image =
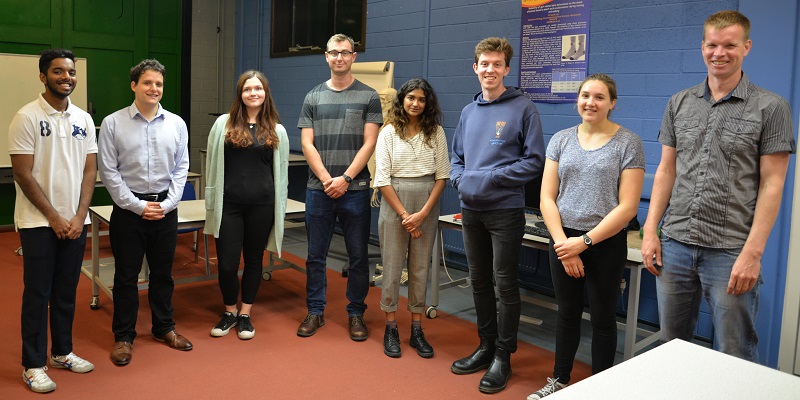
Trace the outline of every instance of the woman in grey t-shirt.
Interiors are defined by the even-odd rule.
[[[539,399],[564,387],[569,383],[575,354],[579,345],[581,320],[584,307],[584,285],[588,286],[592,328],[592,372],[597,373],[613,366],[617,342],[615,310],[619,294],[619,286],[627,256],[626,225],[637,213],[643,182],[645,164],[641,139],[631,131],[609,120],[609,116],[616,103],[617,98],[615,81],[607,75],[595,73],[582,82],[578,93],[577,108],[583,123],[556,133],[549,142],[541,192],[541,210],[550,235],[550,267],[558,308],[554,373],[543,388],[529,396],[528,400]]]

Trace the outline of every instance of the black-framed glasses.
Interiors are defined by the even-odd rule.
[[[333,58],[337,58],[340,55],[345,59],[349,58],[355,53],[350,51],[344,50],[346,51],[328,50],[330,51],[326,51],[326,54]]]

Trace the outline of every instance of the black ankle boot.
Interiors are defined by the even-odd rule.
[[[480,382],[479,389],[481,392],[490,394],[499,392],[505,389],[507,382],[511,375],[510,354],[507,350],[501,348],[497,348],[490,366]]]
[[[427,341],[424,335],[422,328],[418,327],[412,326],[411,331],[410,346],[416,349],[419,356],[425,358],[430,358],[434,356],[434,351],[431,345]]]
[[[385,330],[384,339],[384,353],[388,356],[394,358],[399,358],[401,354],[400,342],[398,329],[395,327],[391,328],[387,325]]]
[[[451,367],[451,371],[456,374],[470,374],[488,368],[492,361],[495,353],[495,344],[493,339],[491,340],[485,338],[481,338],[480,344],[476,350],[470,355],[464,358],[455,361]]]

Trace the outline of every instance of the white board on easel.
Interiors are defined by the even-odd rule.
[[[38,63],[39,55],[27,55],[0,53],[0,105],[0,152],[0,167],[9,168],[11,164],[8,152],[8,128],[16,112],[26,104],[36,99],[40,93],[44,93],[44,86],[39,77]],[[86,86],[87,78],[87,63],[85,58],[76,58],[77,84],[70,98],[71,102],[86,111],[87,101],[87,91]]]

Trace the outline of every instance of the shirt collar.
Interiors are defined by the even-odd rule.
[[[732,96],[740,99],[746,99],[749,85],[749,79],[747,75],[742,71],[742,77],[736,87],[719,101],[724,101],[729,100]],[[697,91],[695,93],[698,97],[702,97],[707,100],[711,98],[710,90],[708,86],[708,78],[706,78],[702,87],[698,87]]]
[[[63,112],[57,110],[50,105],[43,97],[42,93],[40,93],[38,99],[38,104],[40,105],[47,115],[59,114]],[[75,107],[70,100],[68,96],[67,98],[68,105],[66,109],[63,114],[67,116],[71,115],[73,106]]]
[[[143,114],[140,112],[134,101],[128,109],[130,118],[132,119],[136,117],[136,115],[140,115],[143,119],[144,118]],[[153,118],[154,120],[158,118],[163,117],[163,109],[159,102],[157,111],[155,117]]]

